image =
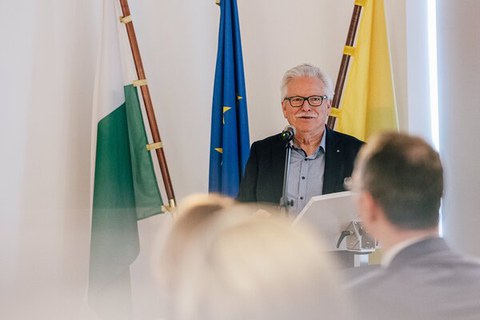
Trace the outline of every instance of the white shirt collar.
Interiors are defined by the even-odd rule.
[[[323,135],[321,140],[320,147],[323,148],[324,153],[326,153],[326,137],[327,133],[326,131],[328,130],[324,129]]]
[[[385,252],[381,260],[381,266],[385,268],[388,267],[397,254],[404,249],[414,244],[422,241],[428,238],[432,238],[434,236],[430,235],[420,235],[422,236],[418,236],[410,238],[399,243],[395,245]]]

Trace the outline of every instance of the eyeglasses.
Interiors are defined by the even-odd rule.
[[[314,96],[305,97],[299,96],[285,97],[283,101],[288,100],[291,106],[295,108],[302,107],[305,101],[306,99],[311,107],[318,107],[322,105],[324,99],[328,99],[327,95],[320,96],[316,95],[312,95]]]

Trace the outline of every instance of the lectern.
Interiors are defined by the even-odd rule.
[[[337,259],[340,267],[354,267],[356,263],[355,255],[372,253],[375,249],[375,240],[370,237],[364,230],[357,213],[353,193],[349,191],[335,193],[313,197],[295,219],[293,224],[301,223],[308,226],[320,235],[324,240],[328,250],[333,252],[333,256]]]

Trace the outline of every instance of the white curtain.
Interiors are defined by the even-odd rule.
[[[21,0],[17,1],[2,1],[1,8],[3,17],[0,22],[2,44],[0,52],[0,87],[2,103],[0,121],[2,157],[0,203],[0,238],[1,266],[0,315],[4,319],[51,318],[71,318],[72,310],[78,309],[83,298],[88,263],[89,241],[89,218],[90,123],[92,94],[98,33],[99,1],[33,1]]]

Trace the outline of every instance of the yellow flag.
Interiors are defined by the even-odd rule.
[[[364,141],[368,140],[371,135],[384,130],[394,130],[398,129],[397,115],[396,111],[389,51],[383,0],[366,0],[362,12],[355,48],[346,48],[352,55],[349,72],[340,107],[340,114],[336,123],[336,130],[345,133],[352,135]]]

